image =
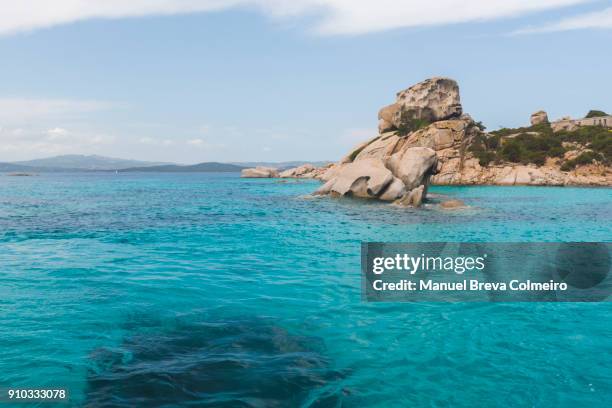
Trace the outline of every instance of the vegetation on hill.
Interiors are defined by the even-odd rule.
[[[576,166],[590,164],[594,161],[598,161],[602,162],[605,160],[601,154],[593,151],[587,151],[582,153],[575,158],[570,160],[565,161],[561,166],[561,171],[569,171],[575,168]]]
[[[543,165],[547,158],[563,158],[565,152],[573,149],[564,147],[563,142],[575,143],[590,150],[583,153],[571,160],[567,160],[562,163],[562,170],[567,171],[579,165],[589,164],[595,161],[607,164],[612,161],[612,132],[602,127],[597,126],[581,127],[574,131],[565,131],[554,133],[549,124],[539,124],[529,127],[524,127],[512,129],[506,128],[494,131],[487,135],[481,135],[474,140],[469,149],[479,161],[482,166],[489,166],[492,162],[497,164],[505,162]]]

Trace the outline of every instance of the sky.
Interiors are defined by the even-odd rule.
[[[429,77],[446,76],[458,80],[464,111],[491,129],[527,125],[530,113],[544,108],[552,119],[564,116],[582,117],[590,108],[612,112],[612,1],[588,0],[131,0],[0,0],[0,163],[66,154],[94,154],[131,159],[184,163],[253,161],[338,160],[353,146],[376,135],[378,109],[394,101],[395,93]]]

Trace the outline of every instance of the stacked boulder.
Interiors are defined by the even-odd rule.
[[[418,120],[429,123],[447,119],[460,117],[462,113],[462,107],[460,102],[458,82],[447,78],[436,77],[424,81],[397,93],[396,102],[381,109],[378,115],[379,123],[378,127],[380,133],[397,130],[409,127],[412,121]]]
[[[361,144],[355,148],[338,163],[332,166],[318,178],[326,182],[314,193],[338,196],[351,196],[376,199],[395,202],[402,205],[419,206],[426,197],[429,180],[444,167],[444,163],[456,158],[462,159],[467,141],[480,131],[472,119],[462,113],[457,82],[451,79],[437,77],[426,80],[398,93],[395,103],[382,108],[379,112],[379,135]]]
[[[530,124],[533,126],[541,124],[548,124],[549,122],[547,114],[547,112],[542,110],[533,113],[530,117]]]

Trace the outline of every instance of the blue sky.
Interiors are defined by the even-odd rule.
[[[321,0],[135,0],[131,2],[58,0],[53,2],[26,0],[19,3],[0,0],[0,161],[22,160],[60,154],[97,154],[136,159],[188,163],[218,161],[336,160],[355,144],[376,134],[377,109],[393,101],[396,92],[430,76],[450,76],[459,82],[464,110],[491,129],[527,124],[530,112],[544,108],[552,119],[567,115],[581,116],[592,107],[612,112],[612,1],[551,0],[444,0],[424,2]]]

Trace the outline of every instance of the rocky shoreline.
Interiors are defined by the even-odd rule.
[[[540,165],[529,163],[515,163],[506,161],[485,163],[474,147],[478,143],[492,138],[492,134],[486,133],[483,126],[464,113],[460,101],[458,84],[452,79],[436,77],[426,80],[398,93],[394,103],[379,110],[379,135],[357,146],[338,162],[322,167],[316,167],[308,164],[280,172],[276,169],[268,168],[244,169],[242,177],[272,177],[317,179],[324,183],[315,193],[336,196],[354,196],[394,202],[400,205],[419,206],[426,197],[428,185],[526,185],[549,186],[612,186],[612,173],[608,164],[596,160],[580,164],[569,171],[562,171],[562,163],[591,150],[587,146],[569,143],[564,144],[564,155],[559,157],[549,157]],[[533,114],[531,118],[532,126],[548,124],[546,112],[540,111]],[[497,137],[498,143],[505,143],[516,135],[510,135],[501,139]]]

